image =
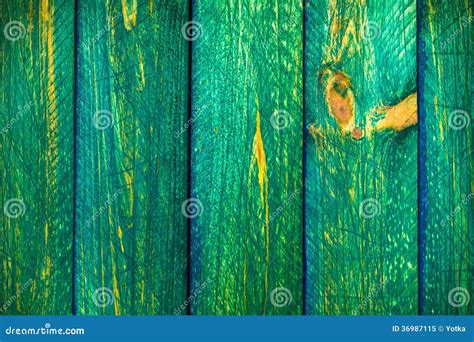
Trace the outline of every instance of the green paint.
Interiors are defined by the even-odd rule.
[[[472,53],[473,31],[472,21],[473,17],[472,4],[458,0],[450,2],[423,0],[423,18],[421,36],[424,47],[422,53],[425,61],[422,85],[424,89],[423,105],[426,116],[426,160],[428,192],[427,197],[428,204],[426,234],[426,244],[422,246],[424,255],[423,314],[457,314],[470,315],[474,313],[472,303],[473,299],[474,277],[473,265],[474,259],[474,219],[473,215],[474,201],[474,182],[472,141],[473,137],[472,110],[473,57]],[[467,303],[466,291],[470,293],[471,301]]]
[[[79,43],[78,49],[77,152],[77,196],[75,216],[77,229],[76,249],[77,281],[76,290],[77,310],[79,314],[139,314],[171,314],[186,300],[187,268],[187,220],[180,210],[187,193],[187,133],[183,128],[188,118],[187,91],[188,65],[188,42],[182,37],[180,29],[188,18],[187,3],[171,0],[158,2],[113,1],[108,3],[85,1],[79,3],[78,27]]]
[[[191,314],[303,314],[303,280],[306,276],[306,314],[399,314],[472,314],[472,303],[462,298],[473,291],[472,252],[474,248],[472,128],[472,6],[463,1],[421,0],[421,73],[416,72],[416,5],[414,0],[387,0],[383,2],[306,0],[306,34],[303,38],[303,7],[301,1],[255,0],[195,0],[193,22],[189,24],[189,1],[79,0],[76,19],[74,1],[25,2],[0,1],[1,43],[0,187],[2,210],[0,233],[0,314],[68,315],[75,305],[79,315],[123,315],[186,314],[189,299]],[[427,210],[422,216],[427,241],[418,248],[417,131],[409,99],[415,98],[417,76],[421,78],[420,101],[425,121],[419,128],[426,136],[426,156]],[[189,43],[192,39],[192,103],[189,103]],[[422,257],[422,278],[418,280],[418,252]],[[306,151],[305,181],[303,177],[303,143]],[[303,118],[303,75],[305,84],[305,113]],[[191,172],[191,200],[186,200]],[[305,252],[303,248],[303,216],[305,220]],[[303,275],[303,251],[306,255],[306,271]],[[191,124],[191,163],[188,153]],[[423,297],[418,299],[418,281]],[[192,238],[188,246],[188,224]]]
[[[192,196],[202,204],[202,213],[191,220],[192,293],[199,292],[192,304],[192,314],[302,314],[302,266],[302,30],[303,10],[300,1],[283,2],[274,0],[258,1],[241,0],[231,1],[200,0],[194,3],[194,20],[199,23],[201,36],[193,42],[192,163]],[[276,305],[284,304],[285,296],[292,301],[283,306],[276,306],[271,303],[272,291]]]
[[[0,5],[1,33],[0,44],[2,59],[0,78],[1,82],[0,187],[2,207],[0,233],[0,314],[62,315],[71,314],[72,294],[71,284],[72,278],[73,162],[74,38],[73,29],[74,1],[60,1],[50,2],[47,7],[32,1],[2,1]]]
[[[416,90],[416,1],[409,0],[399,1],[391,0],[381,4],[338,1],[307,1],[306,58],[306,126],[308,130],[306,142],[306,220],[307,290],[306,302],[307,314],[351,315],[356,314],[417,314],[417,127],[413,126],[397,131],[389,129],[381,131],[371,130],[371,118],[377,108],[396,105]],[[326,87],[339,71],[347,74],[350,87],[343,92],[349,98],[353,93],[354,126],[360,128],[364,135],[361,140],[352,139],[350,131],[344,135],[329,111],[326,96]],[[340,83],[332,88],[342,92]]]

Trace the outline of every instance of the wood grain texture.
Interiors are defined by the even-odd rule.
[[[144,315],[163,314],[258,315],[281,314],[356,315],[473,314],[474,184],[472,137],[473,9],[470,1],[414,0],[150,0],[64,1],[0,0],[1,39],[0,186],[1,201],[0,250],[0,315]]]
[[[426,164],[423,182],[426,186],[425,205],[425,219],[421,226],[424,230],[424,240],[420,247],[423,257],[422,314],[444,315],[451,314],[472,315],[474,311],[472,302],[474,282],[474,223],[473,208],[474,204],[473,137],[472,112],[473,106],[473,22],[473,6],[471,2],[457,0],[449,2],[433,0],[422,0],[421,5],[422,23],[421,27],[420,68],[421,93],[420,94],[420,114],[425,117],[422,129],[426,137],[426,144],[424,152]]]
[[[416,103],[416,1],[310,1],[306,3],[306,52],[305,56],[306,122],[307,133],[305,193],[307,290],[306,301],[306,314],[354,315],[377,314],[417,314],[417,152]]]
[[[191,294],[199,292],[192,304],[191,314],[301,314],[303,305],[302,214],[302,31],[303,10],[301,1],[268,0],[261,1],[243,0],[227,1],[199,0],[194,2],[194,19],[199,26],[202,35],[193,42],[192,126],[192,196],[197,204],[202,204],[200,214],[191,219],[191,247],[192,281]]]
[[[120,315],[171,314],[186,299],[187,281],[187,220],[181,211],[181,204],[186,197],[188,172],[186,123],[188,115],[187,95],[188,73],[188,43],[181,34],[181,28],[188,18],[188,4],[184,1],[115,1],[97,2],[84,0],[79,2],[78,27],[77,138],[76,260],[77,281],[76,296],[78,314],[111,314]]]
[[[0,314],[63,315],[72,313],[72,242],[73,170],[74,46],[74,1],[57,1],[0,1],[1,38],[0,45],[2,55],[1,76],[0,186],[2,205],[0,233]]]

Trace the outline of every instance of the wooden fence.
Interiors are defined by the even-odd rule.
[[[0,0],[1,38],[1,86],[0,187],[2,206],[0,233],[0,314],[69,315],[186,315],[360,315],[473,314],[471,297],[474,283],[474,191],[472,110],[473,100],[473,4],[463,0],[351,0],[104,0]]]

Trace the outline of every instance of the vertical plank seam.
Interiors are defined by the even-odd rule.
[[[426,242],[426,231],[427,189],[427,182],[426,177],[427,173],[426,166],[426,138],[425,115],[423,101],[423,97],[424,90],[423,86],[424,74],[424,68],[426,64],[426,60],[423,55],[424,47],[421,37],[423,12],[423,4],[424,0],[417,0],[416,9],[416,45],[416,61],[417,71],[416,75],[417,91],[417,101],[418,105],[417,109],[418,121],[418,315],[423,314],[423,291],[424,279],[423,275],[424,265],[424,250]]]
[[[74,67],[73,84],[74,89],[73,100],[73,219],[72,226],[73,230],[72,235],[72,289],[72,315],[77,316],[76,289],[76,267],[77,269],[76,260],[76,226],[77,222],[76,218],[77,212],[77,158],[77,127],[78,119],[77,121],[78,113],[77,108],[78,86],[77,78],[78,72],[78,65],[77,61],[78,57],[78,38],[79,40],[78,31],[78,6],[79,0],[74,1],[74,12],[73,25],[74,43],[73,47],[74,51],[73,59]]]
[[[188,75],[187,79],[188,85],[187,89],[188,95],[187,102],[188,100],[187,116],[188,122],[191,123],[187,132],[188,137],[187,150],[187,159],[189,164],[187,166],[187,186],[188,184],[187,193],[187,198],[191,198],[192,185],[191,183],[192,167],[191,156],[192,150],[191,146],[192,138],[192,71],[192,62],[193,58],[192,51],[193,46],[192,43],[192,38],[188,42]],[[191,266],[191,218],[187,216],[187,256],[186,254],[187,262],[187,280],[186,301],[191,295],[192,277]],[[188,0],[188,21],[192,23],[193,17],[193,0]],[[186,306],[186,315],[191,315],[191,305]]]
[[[303,295],[303,301],[302,305],[303,315],[307,315],[306,308],[306,301],[307,293],[306,295],[307,279],[307,257],[306,234],[306,190],[305,192],[306,184],[306,140],[305,136],[306,132],[305,128],[306,108],[306,64],[307,60],[306,51],[306,22],[307,18],[306,11],[307,0],[303,0],[303,11],[302,15],[303,19],[302,28],[303,60],[302,67],[302,116],[303,144],[302,148],[303,155],[302,159],[303,163],[302,176],[302,217],[303,241],[302,245],[303,249],[303,285],[302,289]]]

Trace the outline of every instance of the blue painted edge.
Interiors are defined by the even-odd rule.
[[[306,48],[307,20],[307,11],[308,1],[305,0],[303,4],[303,12],[302,35],[303,53],[302,72],[303,76],[302,89],[302,96],[303,116],[302,120],[303,128],[303,148],[302,146],[303,151],[302,164],[303,162],[302,178],[303,182],[302,187],[302,224],[303,234],[302,238],[303,258],[303,315],[308,315],[307,306],[308,295],[307,297],[308,271],[307,246],[306,242],[307,238],[307,231],[306,226],[307,222],[306,211],[306,182],[307,160],[307,144],[306,142],[309,135],[306,128],[306,119],[307,115],[306,96],[307,92],[306,83],[307,61]]]
[[[426,159],[427,161],[426,121],[426,111],[423,103],[424,95],[424,87],[423,83],[425,79],[425,71],[427,64],[427,60],[424,43],[421,36],[423,28],[423,8],[426,0],[417,0],[417,31],[416,35],[417,47],[417,93],[418,115],[418,313],[423,315],[424,295],[423,287],[424,285],[424,264],[426,245],[426,239],[428,211],[428,177]]]
[[[34,332],[34,341],[52,341],[56,340],[67,341],[179,341],[205,342],[240,341],[250,342],[279,341],[299,342],[314,341],[322,342],[349,341],[415,341],[419,342],[428,341],[472,341],[474,336],[474,316],[362,316],[358,317],[340,316],[237,316],[125,316],[119,317],[107,316],[2,316],[0,319],[0,340],[4,342],[13,341],[31,340]],[[78,329],[75,335],[64,335],[66,329]],[[402,332],[407,329],[412,330],[418,329],[418,332]],[[32,332],[26,336],[20,333]],[[60,328],[63,334],[58,337]]]
[[[71,288],[72,294],[71,311],[73,315],[77,315],[77,301],[76,297],[77,291],[76,285],[77,267],[76,261],[77,257],[77,201],[78,188],[77,183],[78,175],[77,150],[79,143],[77,139],[78,135],[78,103],[77,105],[79,86],[77,81],[78,79],[78,72],[79,40],[78,27],[79,17],[79,0],[74,2],[74,50],[74,94],[73,99],[74,103],[73,122],[73,181],[73,210],[72,217],[73,215],[72,226],[72,281]]]

